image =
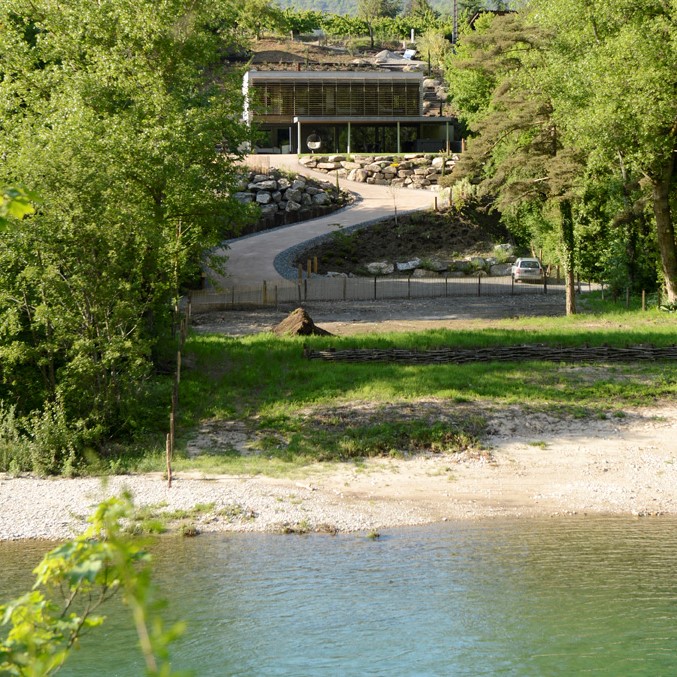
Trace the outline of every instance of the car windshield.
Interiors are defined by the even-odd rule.
[[[520,267],[525,268],[535,268],[533,269],[539,268],[539,266],[538,262],[534,261],[522,261],[520,265]]]

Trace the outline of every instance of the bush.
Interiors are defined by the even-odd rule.
[[[27,440],[21,432],[19,421],[16,417],[14,406],[7,407],[0,400],[0,471],[14,474],[31,469],[30,452]]]
[[[33,472],[39,475],[63,474],[69,476],[75,475],[81,459],[80,452],[83,446],[82,432],[68,424],[62,403],[58,401],[46,404],[43,410],[23,419],[16,417],[15,406],[7,407],[0,401],[0,471],[15,474],[22,472]]]

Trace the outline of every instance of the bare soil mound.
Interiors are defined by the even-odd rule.
[[[273,328],[273,332],[278,335],[295,336],[308,336],[312,335],[321,336],[332,336],[331,333],[315,325],[312,319],[303,308],[298,308],[293,311],[281,322]]]

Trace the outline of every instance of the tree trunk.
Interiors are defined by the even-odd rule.
[[[670,196],[670,191],[675,162],[672,156],[658,177],[652,177],[653,197],[653,205],[656,222],[657,239],[662,271],[666,287],[668,304],[677,302],[677,243],[675,239],[675,230],[671,219]]]
[[[574,225],[571,204],[569,200],[563,200],[560,205],[562,236],[565,254],[565,262],[566,306],[566,314],[571,315],[576,314],[575,283],[575,276],[574,272],[575,264],[574,239]]]

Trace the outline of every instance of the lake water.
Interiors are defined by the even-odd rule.
[[[441,675],[677,675],[677,520],[669,518],[642,519],[573,517],[529,520],[484,520],[386,532],[376,542],[359,535],[223,535],[164,539],[155,546],[156,578],[170,604],[168,616],[188,621],[187,635],[173,648],[174,668],[191,668],[196,676]],[[67,676],[135,676],[144,674],[134,650],[135,639],[118,609],[60,674]],[[0,599],[16,594],[30,581],[26,569],[45,545],[0,543]]]

